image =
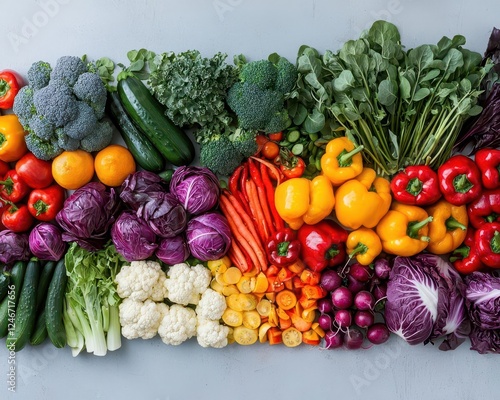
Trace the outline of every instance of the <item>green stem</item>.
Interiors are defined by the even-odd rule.
[[[460,229],[464,231],[467,229],[467,228],[468,227],[461,223],[453,217],[449,217],[445,222],[445,227],[446,225],[447,230],[453,230]]]
[[[348,152],[344,149],[337,157],[338,163],[339,163],[339,167],[349,167],[352,163],[352,157],[357,154],[361,152],[364,148],[364,147],[365,146],[361,145]]]
[[[467,177],[467,175],[465,174],[458,174],[453,180],[453,186],[455,191],[459,193],[466,193],[474,186]]]
[[[417,178],[416,178],[409,180],[407,187],[406,186],[406,191],[414,196],[416,196],[421,192],[423,188],[423,184],[421,180]]]
[[[407,231],[407,235],[412,238],[415,239],[419,239],[425,241],[429,241],[430,239],[431,238],[425,236],[419,237],[418,232],[421,229],[433,220],[433,216],[430,216],[425,219],[421,221],[413,221],[408,224]]]
[[[497,254],[500,253],[500,233],[499,231],[495,231],[494,235],[490,242],[490,247],[492,251],[493,252]]]
[[[11,87],[7,81],[3,79],[0,79],[0,98],[4,97],[9,91]]]
[[[361,254],[361,255],[365,254],[368,250],[368,246],[360,242],[359,242],[355,248],[349,253],[349,258],[351,259],[357,254]]]
[[[465,245],[463,245],[456,249],[453,253],[449,260],[450,262],[454,262],[458,260],[462,260],[468,257],[469,257],[470,251],[470,247]]]

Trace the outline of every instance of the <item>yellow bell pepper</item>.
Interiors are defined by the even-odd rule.
[[[368,168],[364,168],[362,172],[355,178],[348,181],[343,184],[336,190],[335,195],[336,200],[335,209],[336,216],[339,222],[346,227],[354,230],[363,226],[369,228],[374,228],[383,216],[386,214],[390,207],[392,199],[390,191],[390,182],[386,179],[381,177],[377,177],[375,170]]]
[[[275,191],[275,205],[278,212],[281,217],[292,229],[297,230],[304,223],[311,225],[315,224],[330,215],[333,209],[335,203],[335,199],[332,185],[327,177],[320,175],[311,180],[304,178],[292,178],[278,185]]]
[[[6,162],[11,162],[19,160],[27,151],[25,140],[24,141],[25,132],[16,115],[12,114],[0,116],[0,160]]]
[[[428,223],[432,221],[432,217],[428,216],[427,212],[422,208],[415,206],[402,204],[394,201],[390,209],[377,225],[376,231],[382,242],[382,247],[385,252],[399,256],[410,257],[424,250],[428,245],[430,239],[428,235],[429,230]]]
[[[358,263],[365,265],[371,264],[376,257],[382,252],[382,244],[380,239],[373,229],[365,228],[360,228],[349,233],[346,243],[346,248],[350,259],[351,258],[355,257]]]
[[[467,209],[465,205],[459,206],[453,205],[445,200],[440,200],[435,204],[425,209],[433,219],[429,224],[429,231],[428,235],[430,239],[428,246],[426,250],[434,254],[442,255],[452,252],[461,245],[465,238],[467,231],[468,220]]]
[[[363,164],[361,152],[363,150],[363,146],[356,147],[347,137],[340,137],[330,140],[325,149],[325,153],[321,158],[321,169],[323,174],[328,177],[334,186],[338,186],[347,181],[354,178],[362,172],[363,168]]]

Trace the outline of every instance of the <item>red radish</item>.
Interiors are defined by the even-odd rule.
[[[318,318],[318,323],[320,327],[324,330],[330,330],[332,327],[332,319],[330,315],[328,314],[321,314]]]
[[[367,291],[360,291],[355,295],[354,300],[354,306],[359,310],[372,310],[375,304],[375,299],[373,295],[369,292]]]
[[[342,285],[342,279],[336,270],[328,269],[322,272],[320,282],[320,286],[324,288],[325,290],[330,292],[333,291]]]
[[[349,273],[352,277],[361,282],[365,282],[369,281],[372,275],[370,270],[369,267],[358,263],[355,263],[350,266]]]
[[[341,328],[347,328],[351,326],[352,324],[352,315],[350,311],[346,310],[339,310],[337,311],[336,311],[334,319],[337,325]]]
[[[388,260],[380,258],[375,261],[374,270],[375,276],[383,280],[388,280],[391,269]]]
[[[386,325],[382,323],[376,323],[369,327],[367,331],[367,338],[371,343],[376,344],[381,344],[385,342],[389,339],[390,333]]]
[[[344,336],[342,332],[338,331],[334,331],[328,330],[330,331],[327,331],[324,338],[325,340],[325,348],[328,349],[333,349],[338,348],[342,346],[344,342]]]
[[[374,324],[375,319],[374,314],[370,311],[363,310],[359,310],[355,313],[354,318],[354,323],[359,327],[365,329],[369,327]]]
[[[356,328],[350,328],[346,334],[345,335],[344,341],[345,345],[348,349],[358,349],[362,347],[364,339],[363,333],[358,329]]]
[[[352,306],[353,302],[353,295],[351,291],[347,288],[342,286],[333,291],[331,294],[331,298],[333,306],[338,309],[347,309]]]
[[[321,313],[328,313],[332,312],[333,308],[332,302],[331,299],[327,298],[321,298],[323,299],[319,299],[317,302],[318,311]]]
[[[359,281],[350,275],[347,275],[347,278],[348,282],[347,287],[353,294],[357,293],[362,290],[366,289],[366,282],[363,282]]]
[[[387,293],[387,285],[385,284],[379,284],[374,287],[372,292],[376,301],[378,301],[385,298]]]

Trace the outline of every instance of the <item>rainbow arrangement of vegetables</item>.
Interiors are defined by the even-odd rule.
[[[161,338],[166,345],[180,345],[193,337],[201,347],[223,348],[233,343],[359,349],[383,344],[395,333],[411,345],[438,343],[441,350],[453,350],[469,338],[472,349],[482,353],[500,353],[499,297],[500,287],[500,128],[495,113],[500,97],[500,79],[497,72],[499,30],[494,29],[484,57],[465,48],[465,39],[460,35],[406,50],[395,25],[378,20],[360,38],[346,42],[337,52],[300,47],[295,63],[273,52],[267,60],[248,61],[240,54],[231,66],[222,52],[206,58],[197,51],[155,53],[144,48],[127,53],[130,64],[115,76],[115,63],[107,57],[92,61],[84,57],[62,56],[54,67],[40,60],[32,65],[24,87],[11,71],[0,72],[0,107],[9,113],[0,117],[0,335],[16,351],[48,341],[58,348],[69,347],[75,357],[85,351],[101,357],[120,348],[122,340]],[[109,145],[112,127],[120,133],[135,164],[114,187],[97,172],[68,193],[58,182],[60,164],[53,162],[61,153],[79,152],[96,164],[97,153]],[[198,144],[201,165],[192,165]],[[58,101],[44,103],[48,92]]]

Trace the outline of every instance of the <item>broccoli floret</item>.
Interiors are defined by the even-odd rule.
[[[91,152],[99,151],[110,144],[113,136],[113,129],[109,122],[105,121],[97,123],[92,133],[81,140],[80,145],[81,149],[90,153]]]
[[[78,149],[80,146],[80,140],[72,138],[66,135],[63,129],[61,128],[57,128],[56,131],[57,142],[58,146],[64,150],[70,151],[74,151]]]
[[[217,138],[214,137],[212,141],[202,144],[200,151],[200,163],[211,170],[215,173],[225,176],[229,176],[238,166],[244,158],[242,154],[237,151],[227,136],[222,135]]]
[[[30,133],[25,136],[25,140],[28,150],[32,153],[38,158],[42,160],[50,160],[62,153],[63,149],[59,147],[57,143],[57,139],[45,140],[41,139],[32,133]]]
[[[72,56],[63,56],[58,59],[54,68],[51,73],[50,80],[59,79],[64,81],[70,87],[74,85],[78,79],[80,75],[88,71],[87,67],[80,57]]]
[[[45,118],[52,124],[57,127],[62,127],[77,116],[78,110],[76,98],[74,97],[70,88],[59,81],[54,82],[52,81],[45,87],[35,92],[33,98],[35,107],[38,113]]]
[[[96,129],[96,125],[98,121],[92,108],[86,103],[82,101],[77,101],[76,104],[77,109],[77,113],[75,117],[62,127],[62,129],[66,135],[73,139],[80,140],[92,133]]]
[[[34,105],[34,98],[33,100],[34,93],[33,89],[29,86],[23,86],[19,91],[16,96],[14,100],[13,107],[13,112],[18,118],[20,122],[25,128],[29,125],[29,121],[36,113],[36,109]]]
[[[257,85],[261,89],[275,88],[274,86],[278,76],[278,71],[276,67],[273,63],[267,60],[260,60],[245,64],[244,64],[240,72],[240,82],[246,82]]]
[[[93,109],[97,119],[103,118],[107,97],[107,91],[101,79],[98,74],[89,72],[81,74],[73,87],[73,91],[75,95],[79,100],[84,101]]]
[[[35,90],[41,89],[49,84],[51,72],[52,72],[52,68],[50,64],[46,62],[42,61],[38,61],[30,65],[32,66],[28,69],[27,76],[28,82],[31,88]]]
[[[238,128],[230,137],[233,147],[241,154],[245,157],[249,157],[256,154],[258,150],[258,146],[256,142],[256,136],[257,132],[250,130],[245,130]]]
[[[239,127],[252,130],[261,130],[267,133],[280,131],[286,128],[290,122],[284,104],[287,94],[295,84],[298,74],[294,65],[281,56],[276,63],[266,60],[255,61],[244,65],[240,70],[239,81],[230,88],[227,95],[227,102],[230,108],[237,114]]]
[[[45,118],[38,114],[35,114],[29,121],[29,131],[31,132],[40,138],[44,140],[50,140],[54,135],[54,126],[48,122]]]

